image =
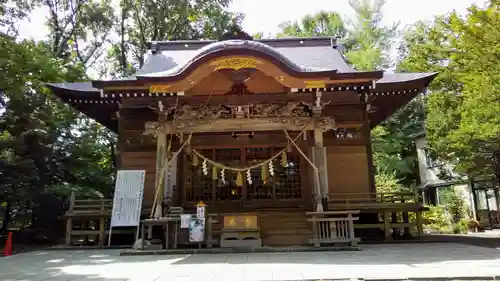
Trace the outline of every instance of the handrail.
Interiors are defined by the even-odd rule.
[[[330,203],[390,203],[403,203],[414,204],[419,202],[417,194],[412,192],[393,192],[377,193],[371,192],[373,193],[331,193],[327,194],[329,199]]]
[[[306,216],[311,216],[306,220],[312,223],[313,238],[308,241],[316,247],[320,247],[322,243],[334,244],[337,243],[348,244],[352,247],[356,247],[359,240],[355,237],[354,228],[354,222],[360,218],[352,215],[361,213],[359,210],[352,210],[350,211],[337,211],[315,212],[310,212],[306,213]],[[336,217],[330,217],[332,216],[338,216]]]

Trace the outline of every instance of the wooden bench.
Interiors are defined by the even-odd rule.
[[[69,207],[65,214],[58,218],[66,221],[66,227],[65,244],[68,246],[72,245],[73,239],[74,237],[83,236],[85,241],[88,241],[88,238],[93,236],[98,238],[98,246],[104,246],[106,236],[109,234],[109,226],[106,226],[106,222],[110,220],[111,216],[112,208],[113,203],[111,199],[76,199],[74,193],[72,193],[69,199]],[[134,234],[136,230],[134,229],[119,229],[113,229],[113,234]],[[149,216],[152,208],[143,208],[142,215]],[[80,226],[77,228],[74,226]]]
[[[309,239],[309,243],[313,244],[315,247],[319,247],[323,244],[346,244],[352,247],[356,247],[359,241],[360,240],[354,236],[354,222],[360,218],[353,216],[360,214],[359,210],[354,211],[336,211],[314,212],[307,212],[306,215],[312,217],[307,220],[312,222],[313,239]]]

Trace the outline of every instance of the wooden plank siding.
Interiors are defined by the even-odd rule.
[[[327,149],[327,164],[329,184],[328,192],[329,194],[342,193],[367,193],[371,191],[370,186],[370,177],[367,164],[368,160],[366,146],[329,146]]]

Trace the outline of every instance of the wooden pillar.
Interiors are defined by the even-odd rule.
[[[472,193],[473,202],[473,206],[474,212],[473,211],[474,217],[478,222],[480,221],[479,210],[479,206],[476,189],[474,179],[470,178],[469,177],[469,181],[470,189]]]
[[[100,247],[104,246],[105,236],[105,201],[103,200],[101,200],[100,209],[99,228],[99,242],[98,242]]]
[[[419,237],[423,236],[423,223],[422,210],[423,202],[420,201],[419,191],[418,188],[415,188],[414,191],[414,201],[418,206],[419,207],[417,211],[416,209],[416,218],[417,236]]]
[[[384,227],[384,235],[386,240],[391,240],[391,236],[390,219],[390,212],[389,212],[386,210],[385,209],[383,213]]]
[[[416,215],[417,233],[418,237],[424,236],[423,235],[423,223],[422,212],[421,210],[417,210]]]
[[[314,139],[313,154],[314,158],[313,161],[314,165],[318,168],[318,175],[313,175],[319,178],[315,180],[315,185],[317,193],[317,199],[316,197],[317,207],[317,211],[323,211],[322,199],[326,197],[328,193],[328,184],[326,164],[326,157],[325,148],[323,144],[323,130],[319,128],[315,128],[313,132],[314,132]]]
[[[497,212],[500,212],[500,201],[499,203],[500,197],[499,190],[496,188],[494,188],[494,192],[496,207]]]
[[[73,219],[73,215],[75,202],[75,193],[73,192],[72,191],[69,200],[69,207],[67,212],[68,218],[67,216],[66,227],[66,237],[65,241],[67,246],[70,246],[72,242]]]
[[[485,195],[486,203],[487,213],[488,219],[488,223],[490,228],[493,227],[493,222],[492,218],[491,213],[488,191],[489,191],[489,188],[485,189],[483,191]]]
[[[164,167],[166,154],[166,134],[163,128],[157,132],[156,137],[157,144],[156,163],[155,188],[155,193],[156,199],[155,206],[153,206],[154,210],[154,216],[157,217],[162,216],[163,211],[161,208],[164,197],[164,190],[165,186],[164,182],[165,180],[164,175],[161,174],[165,172],[161,169]]]
[[[371,136],[370,124],[369,123],[368,115],[365,111],[365,121],[363,131],[363,137],[366,141],[366,145],[367,161],[369,176],[369,183],[371,192],[376,193],[375,174],[375,168],[373,162],[373,154]]]

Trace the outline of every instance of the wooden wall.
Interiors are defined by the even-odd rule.
[[[144,205],[147,206],[152,205],[153,203],[155,191],[156,151],[152,150],[150,151],[124,151],[120,153],[121,163],[119,169],[138,170],[146,170],[146,174],[144,192]]]
[[[366,146],[357,145],[359,146],[331,146],[327,147],[327,163],[329,187],[329,194],[342,193],[366,193],[371,192],[370,183],[370,176],[368,167],[368,158]]]
[[[371,141],[369,125],[369,120],[365,118],[364,121],[358,121],[361,126],[359,129],[350,132],[352,136],[348,137],[339,136],[331,132],[324,133],[324,145],[326,146],[328,179],[328,194],[351,193],[367,193],[374,192],[374,181],[371,145]]]

